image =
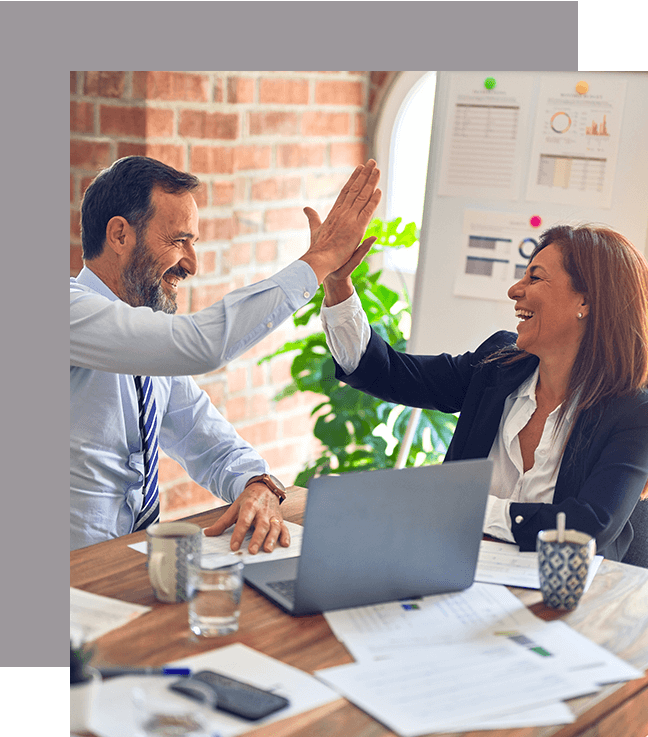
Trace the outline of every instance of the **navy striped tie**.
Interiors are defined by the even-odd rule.
[[[134,531],[141,530],[158,521],[159,517],[158,464],[158,431],[156,411],[156,406],[151,378],[147,377],[134,376],[138,396],[139,410],[139,425],[143,443],[145,472],[144,497],[142,507],[135,522]]]

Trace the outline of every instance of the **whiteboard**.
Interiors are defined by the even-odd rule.
[[[648,72],[438,72],[420,249],[412,303],[412,327],[407,349],[411,354],[461,353],[475,348],[497,329],[516,329],[513,304],[505,294],[524,269],[535,238],[553,224],[599,223],[618,230],[648,255]],[[495,87],[486,88],[486,79],[495,80]]]

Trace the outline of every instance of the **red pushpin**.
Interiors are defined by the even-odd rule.
[[[530,218],[530,225],[535,228],[539,227],[541,225],[542,221],[541,217],[537,215],[535,215]]]

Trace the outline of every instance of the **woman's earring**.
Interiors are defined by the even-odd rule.
[[[578,312],[577,315],[578,319],[583,319],[584,316],[582,312]]]

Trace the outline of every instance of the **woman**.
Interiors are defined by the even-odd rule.
[[[456,356],[413,356],[393,351],[368,325],[349,276],[360,259],[356,258],[324,280],[326,298],[321,314],[330,349],[337,364],[336,378],[362,391],[394,403],[461,413],[445,460],[489,457],[495,463],[483,531],[497,538],[517,543],[523,551],[535,550],[537,531],[555,527],[557,512],[565,511],[567,526],[595,535],[599,554],[621,561],[634,535],[628,519],[640,497],[648,494],[648,262],[622,235],[607,228],[558,226],[544,232],[523,276],[508,292],[520,321],[516,333],[499,332],[487,339],[475,352]]]

